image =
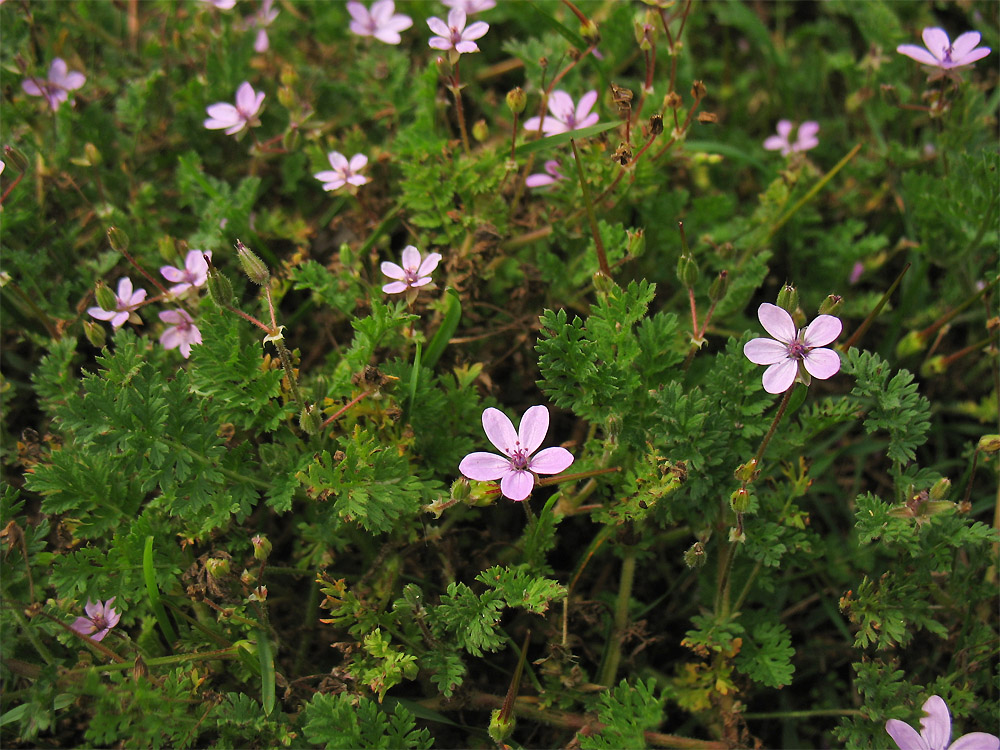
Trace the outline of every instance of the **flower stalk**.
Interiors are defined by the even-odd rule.
[[[603,275],[609,279],[611,278],[611,272],[595,215],[589,189],[585,177],[582,164],[574,138],[570,140],[583,196],[588,219],[594,239],[600,270]]]

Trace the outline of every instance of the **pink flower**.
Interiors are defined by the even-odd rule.
[[[273,8],[274,0],[263,0],[262,4],[258,10],[250,19],[250,28],[256,27],[258,29],[254,45],[255,51],[259,53],[266,52],[269,48],[269,39],[266,28],[278,17],[279,11]]]
[[[749,341],[744,348],[744,354],[754,364],[769,365],[762,378],[764,389],[769,393],[776,394],[785,392],[792,386],[798,376],[808,385],[808,375],[824,380],[830,378],[840,370],[841,362],[836,352],[822,347],[836,339],[842,331],[842,322],[834,316],[820,315],[807,327],[798,332],[790,315],[784,309],[772,304],[764,303],[759,306],[758,315],[761,324],[774,339],[758,338]]]
[[[952,44],[945,30],[935,27],[923,28],[922,37],[927,49],[911,44],[897,46],[897,52],[924,64],[947,70],[971,64],[990,54],[991,48],[978,46],[982,36],[979,32],[971,31],[963,33]]]
[[[230,10],[235,6],[236,0],[201,0],[204,4],[210,5],[220,10]]]
[[[478,46],[473,40],[480,38],[488,31],[490,25],[481,21],[474,22],[466,28],[467,13],[460,8],[453,8],[449,11],[447,23],[436,17],[427,18],[427,25],[437,36],[431,37],[428,43],[431,48],[443,50],[453,50],[457,53],[470,53],[479,52]]]
[[[88,601],[85,607],[86,617],[78,617],[70,627],[76,632],[86,636],[90,636],[94,641],[100,641],[118,624],[121,615],[111,606],[117,597],[113,597],[102,604],[99,600],[96,604]]]
[[[366,166],[368,160],[365,155],[358,153],[351,157],[350,161],[339,152],[333,151],[328,153],[328,159],[333,169],[315,173],[314,177],[324,183],[323,189],[329,191],[336,190],[347,184],[355,186],[360,186],[369,182],[369,178],[359,174],[360,170]]]
[[[442,3],[449,8],[460,9],[468,15],[489,10],[496,6],[496,0],[442,0]]]
[[[236,93],[236,106],[226,103],[215,103],[206,108],[209,118],[204,121],[204,126],[208,129],[225,129],[226,135],[234,135],[248,126],[255,124],[253,121],[261,107],[265,96],[264,92],[256,93],[248,82],[242,82]]]
[[[820,127],[816,121],[806,121],[799,126],[795,143],[789,141],[793,128],[793,122],[783,119],[778,122],[777,129],[777,135],[770,136],[765,140],[763,145],[766,150],[779,150],[782,155],[786,156],[792,153],[801,152],[815,148],[819,143],[816,135]]]
[[[193,249],[186,254],[184,269],[171,266],[164,266],[160,268],[160,272],[167,280],[176,284],[168,290],[173,296],[178,296],[191,288],[203,286],[207,280],[208,264],[205,257],[211,258],[213,252]]]
[[[51,63],[47,80],[40,80],[31,76],[22,82],[22,88],[28,95],[45,97],[52,111],[57,111],[62,102],[67,101],[68,97],[68,92],[82,87],[87,79],[80,71],[69,71],[66,62],[60,58],[55,58]]]
[[[548,103],[548,109],[552,116],[543,118],[533,117],[524,122],[524,130],[530,133],[538,130],[540,126],[544,135],[552,135],[588,127],[597,123],[599,119],[599,114],[590,112],[599,97],[596,90],[589,91],[582,96],[578,105],[574,105],[572,98],[564,90],[556,90],[551,93]]]
[[[550,185],[566,178],[559,171],[560,163],[556,160],[549,160],[544,163],[544,169],[546,173],[538,173],[529,175],[525,180],[525,185],[530,188],[540,187]]]
[[[861,261],[857,261],[852,268],[849,278],[849,283],[852,285],[856,284],[861,278],[865,269],[864,265]]]
[[[402,14],[396,14],[393,0],[377,0],[372,4],[370,12],[362,3],[353,0],[346,5],[348,11],[352,18],[349,27],[351,32],[360,36],[371,36],[387,44],[398,45],[401,41],[400,32],[411,27],[413,22],[409,16]]]
[[[938,695],[931,695],[922,706],[925,716],[920,720],[921,728],[920,733],[904,722],[894,719],[887,720],[885,729],[900,750],[1000,750],[1000,738],[994,735],[980,732],[965,734],[950,745],[951,731],[951,719],[946,703]]]
[[[182,309],[161,311],[158,315],[163,322],[174,324],[166,329],[160,337],[160,344],[167,349],[179,348],[182,355],[186,360],[190,355],[191,345],[202,344],[202,338],[199,330],[188,313]]]
[[[414,289],[427,285],[432,281],[430,274],[436,268],[442,257],[440,253],[431,253],[421,260],[421,254],[413,245],[405,247],[402,254],[402,266],[389,262],[382,262],[380,267],[383,274],[388,277],[397,280],[386,284],[382,287],[383,291],[390,294],[400,293],[412,288]]]
[[[482,452],[471,453],[462,460],[459,467],[461,473],[468,478],[480,481],[491,481],[500,479],[500,488],[503,495],[515,501],[522,501],[530,495],[535,483],[535,474],[558,474],[573,464],[574,458],[569,451],[561,447],[547,448],[532,456],[543,440],[548,429],[549,415],[547,408],[540,404],[528,409],[523,416],[517,433],[510,419],[497,409],[490,407],[483,412],[482,421],[486,435],[503,456]]]
[[[115,311],[107,311],[100,307],[92,307],[87,310],[88,314],[99,320],[111,322],[113,329],[117,329],[130,319],[138,323],[142,322],[134,312],[146,298],[146,289],[140,289],[133,291],[132,281],[127,277],[122,277],[118,284],[116,296],[117,305]]]

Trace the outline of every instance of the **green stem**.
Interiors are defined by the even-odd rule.
[[[621,659],[622,638],[628,623],[628,612],[635,575],[636,559],[636,549],[634,545],[625,545],[623,551],[623,560],[620,574],[619,589],[614,612],[614,620],[608,644],[606,657],[601,669],[597,683],[606,686],[611,686],[614,682]]]
[[[208,660],[227,659],[237,659],[240,646],[233,646],[218,651],[194,653],[152,658],[144,661],[148,667],[160,666],[170,666]],[[63,674],[84,674],[91,670],[96,670],[103,673],[131,670],[135,665],[131,660],[112,664],[94,665],[77,669],[68,670]]]
[[[769,429],[762,441],[755,456],[755,465],[759,471],[760,462],[767,446],[770,440],[774,434],[778,425],[786,410],[792,394],[796,388],[792,387],[786,391],[775,416]]]
[[[19,625],[43,660],[49,665],[56,665],[56,660],[38,636],[34,629],[30,625],[20,609],[16,605],[8,608],[9,612],[13,613]]]
[[[305,409],[305,404],[299,389],[297,381],[292,365],[291,359],[282,339],[278,338],[273,341],[278,350],[284,371],[289,383],[293,396],[300,410]]]
[[[866,713],[858,709],[817,709],[813,710],[807,710],[776,712],[750,713],[741,714],[741,718],[753,720],[760,719],[785,718],[808,718],[818,716],[866,716]]]
[[[771,237],[801,208],[831,181],[833,177],[847,165],[861,149],[863,145],[859,143],[829,171],[798,201],[772,225],[766,237]]]
[[[582,165],[574,139],[569,139],[574,156],[588,219],[594,239],[601,273],[610,279],[611,273],[596,219],[589,189],[585,177]]]

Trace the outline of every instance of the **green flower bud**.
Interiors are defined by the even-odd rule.
[[[777,299],[777,306],[780,307],[790,314],[794,314],[797,309],[799,304],[797,291],[795,287],[786,283],[779,292]]]
[[[256,560],[261,561],[266,561],[272,549],[272,544],[265,536],[258,534],[252,537],[251,542],[253,546],[253,555]]]
[[[707,560],[705,549],[702,542],[695,542],[689,549],[685,551],[683,555],[684,563],[690,568],[694,569],[702,567]]]
[[[116,295],[110,288],[105,285],[102,280],[97,283],[95,294],[96,300],[101,309],[110,312],[117,311],[118,303]]]
[[[729,286],[728,271],[722,270],[711,284],[709,292],[709,297],[712,302],[719,302],[726,296]]]
[[[492,713],[488,729],[489,736],[499,745],[503,745],[506,738],[510,736],[514,729],[516,723],[515,718],[512,714],[506,719],[501,718],[502,709],[496,709]]]
[[[580,30],[580,34],[588,44],[597,45],[600,40],[600,34],[597,26],[593,21],[588,19],[585,23],[581,24]]]
[[[731,494],[730,501],[731,508],[738,513],[746,512],[750,504],[750,495],[746,488],[741,487],[741,488],[735,491]]]
[[[423,593],[419,586],[410,582],[403,587],[403,598],[413,611],[418,612],[423,609]]]
[[[601,294],[608,295],[618,287],[613,280],[605,275],[600,270],[591,277],[596,291]]]
[[[897,345],[896,350],[896,356],[899,358],[906,358],[917,354],[925,348],[927,343],[925,339],[921,337],[918,331],[911,331],[902,338]]]
[[[683,286],[687,288],[692,288],[696,283],[700,275],[700,273],[696,263],[690,255],[680,255],[676,270],[677,276]]]
[[[231,571],[229,559],[224,558],[209,558],[204,565],[209,575],[215,578],[219,578],[228,575]]]
[[[636,258],[640,257],[644,254],[646,247],[646,240],[644,230],[640,228],[634,231],[626,230],[628,242],[627,245],[627,255],[632,258]]]
[[[481,143],[486,141],[489,136],[489,129],[485,120],[481,119],[474,123],[472,130],[473,137],[476,141]]]
[[[753,481],[759,473],[757,469],[758,461],[754,458],[738,467],[734,473],[736,479],[742,482],[748,482]]]
[[[23,153],[19,150],[9,146],[4,146],[4,158],[5,162],[18,172],[23,174],[27,172],[29,168],[29,162]]]
[[[106,333],[103,327],[91,321],[83,321],[84,326],[85,336],[91,344],[97,348],[101,348],[105,346],[106,340]]]
[[[514,114],[520,114],[525,110],[527,99],[526,92],[520,87],[516,87],[507,93],[506,98],[506,103],[510,111]]]
[[[242,268],[252,283],[262,286],[267,283],[270,277],[269,270],[262,260],[248,248],[238,239],[235,245]]]
[[[129,239],[126,233],[118,227],[110,227],[107,231],[107,237],[112,248],[117,252],[123,253],[127,251],[129,246]]]
[[[840,295],[830,294],[825,299],[819,308],[819,314],[830,315],[834,315],[836,312],[842,305],[843,299]]]
[[[1000,435],[994,434],[988,434],[981,437],[978,443],[978,450],[987,453],[997,453],[1000,449]]]
[[[300,429],[307,434],[312,435],[317,434],[320,430],[322,426],[322,417],[320,413],[314,405],[308,405],[303,408],[300,414],[299,423]]]
[[[85,157],[89,166],[97,166],[101,164],[103,160],[100,152],[96,146],[92,143],[89,142],[85,144],[84,149]]]
[[[469,480],[464,477],[461,477],[452,483],[450,494],[452,501],[464,502],[470,497],[471,491]]]
[[[209,296],[215,304],[222,308],[230,307],[233,299],[233,291],[232,286],[228,279],[214,266],[210,265],[206,283],[209,294]]]
[[[949,493],[951,486],[951,481],[947,478],[942,478],[933,485],[929,492],[929,498],[933,501],[939,501],[944,499]]]

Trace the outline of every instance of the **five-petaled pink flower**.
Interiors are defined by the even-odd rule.
[[[780,307],[769,303],[761,303],[758,312],[760,323],[774,339],[758,338],[749,341],[744,347],[744,354],[752,362],[759,365],[769,365],[763,376],[763,387],[769,393],[776,394],[786,392],[799,377],[808,384],[808,375],[824,380],[833,376],[840,370],[841,360],[833,349],[821,348],[835,340],[842,332],[842,323],[836,316],[820,315],[809,325],[798,332],[789,313]]]
[[[919,733],[905,722],[895,719],[887,720],[885,729],[900,750],[1000,750],[1000,738],[991,734],[980,732],[968,733],[950,744],[951,732],[951,720],[949,711],[943,699],[936,695],[931,695],[922,706],[925,715],[920,721],[921,729]]]
[[[589,91],[582,96],[578,105],[574,104],[572,97],[566,92],[562,90],[556,90],[551,93],[548,103],[548,109],[551,115],[543,118],[535,117],[530,118],[524,122],[524,130],[530,133],[538,130],[540,125],[544,135],[552,135],[588,127],[597,123],[599,119],[599,114],[590,112],[599,97],[596,90]]]
[[[113,597],[102,604],[100,601],[92,603],[89,599],[85,607],[86,617],[78,617],[70,627],[76,632],[86,636],[90,636],[94,641],[101,641],[119,622],[121,615],[111,606],[117,597]]]
[[[816,147],[819,143],[816,135],[820,128],[819,123],[814,121],[805,121],[798,127],[796,139],[793,143],[790,139],[794,125],[791,121],[783,119],[778,122],[777,129],[777,135],[772,135],[765,140],[763,145],[766,150],[779,151],[785,156],[794,153],[802,152]]]
[[[496,6],[496,0],[441,0],[446,7],[461,9],[468,15],[489,10]]]
[[[486,435],[503,456],[482,452],[471,453],[460,462],[459,470],[463,475],[473,480],[486,481],[500,480],[500,488],[503,495],[515,501],[522,501],[530,495],[535,483],[535,474],[558,474],[573,464],[574,458],[569,451],[561,447],[547,448],[532,456],[544,439],[549,423],[549,414],[545,405],[537,405],[528,409],[523,416],[517,433],[509,418],[497,409],[490,407],[483,412],[482,421]]]
[[[204,4],[212,6],[220,10],[230,10],[235,6],[236,0],[201,0]]]
[[[225,129],[226,135],[234,135],[248,126],[252,126],[265,97],[263,92],[257,93],[248,82],[243,82],[239,87],[236,93],[236,106],[226,103],[215,103],[206,108],[209,119],[204,120],[204,127],[208,129]]]
[[[193,287],[200,287],[206,283],[209,267],[205,256],[211,258],[213,252],[193,249],[187,253],[183,269],[171,266],[162,266],[159,271],[168,281],[176,283],[169,290],[171,295],[178,296]]]
[[[360,153],[355,154],[349,161],[344,155],[336,151],[328,152],[328,159],[333,169],[315,173],[314,177],[323,183],[323,189],[329,191],[338,189],[347,184],[355,186],[360,186],[369,182],[369,178],[358,173],[364,168],[368,161],[367,157]]]
[[[565,178],[559,170],[560,164],[558,160],[549,160],[544,163],[545,173],[537,173],[529,175],[525,180],[525,185],[530,188],[535,188],[550,185]]]
[[[249,19],[251,28],[255,27],[258,29],[254,45],[255,52],[261,53],[266,52],[269,48],[269,38],[267,32],[267,27],[277,18],[279,11],[273,8],[274,0],[263,0],[262,4],[256,13]]]
[[[68,99],[68,92],[82,87],[87,79],[80,71],[69,71],[66,62],[60,58],[55,58],[50,66],[47,80],[40,80],[34,77],[29,77],[22,82],[22,88],[28,95],[44,97],[53,111],[57,111],[60,105]]]
[[[173,324],[164,331],[160,338],[161,345],[167,349],[179,348],[182,355],[186,360],[190,355],[191,345],[202,344],[202,338],[199,330],[188,313],[182,309],[168,310],[159,312],[159,318],[166,323]]]
[[[436,268],[442,257],[440,253],[431,253],[421,260],[421,253],[413,245],[405,247],[402,253],[402,266],[386,261],[381,263],[380,267],[383,275],[396,280],[386,284],[381,288],[384,292],[392,294],[399,293],[427,285],[432,281],[430,274]]]
[[[978,46],[982,36],[979,32],[971,31],[963,33],[952,43],[944,30],[936,27],[926,27],[921,34],[927,49],[911,44],[898,45],[897,52],[924,64],[946,70],[971,64],[990,54],[991,48]]]
[[[409,16],[402,14],[395,14],[394,0],[377,0],[372,4],[370,12],[362,3],[352,0],[345,5],[352,18],[349,27],[351,32],[360,36],[371,36],[387,44],[398,45],[401,41],[400,32],[411,27],[413,22]]]
[[[87,313],[98,320],[111,322],[113,329],[117,329],[132,317],[132,322],[138,323],[142,322],[134,312],[146,298],[146,289],[133,290],[132,281],[127,277],[122,277],[118,283],[116,297],[116,309],[112,311],[105,310],[99,306],[88,308]]]
[[[427,18],[427,25],[437,36],[431,37],[428,43],[431,48],[442,50],[453,50],[458,54],[479,52],[478,45],[473,41],[480,38],[488,32],[490,26],[486,23],[481,21],[475,22],[466,27],[467,16],[465,11],[460,8],[453,8],[449,11],[447,23],[436,17]]]

